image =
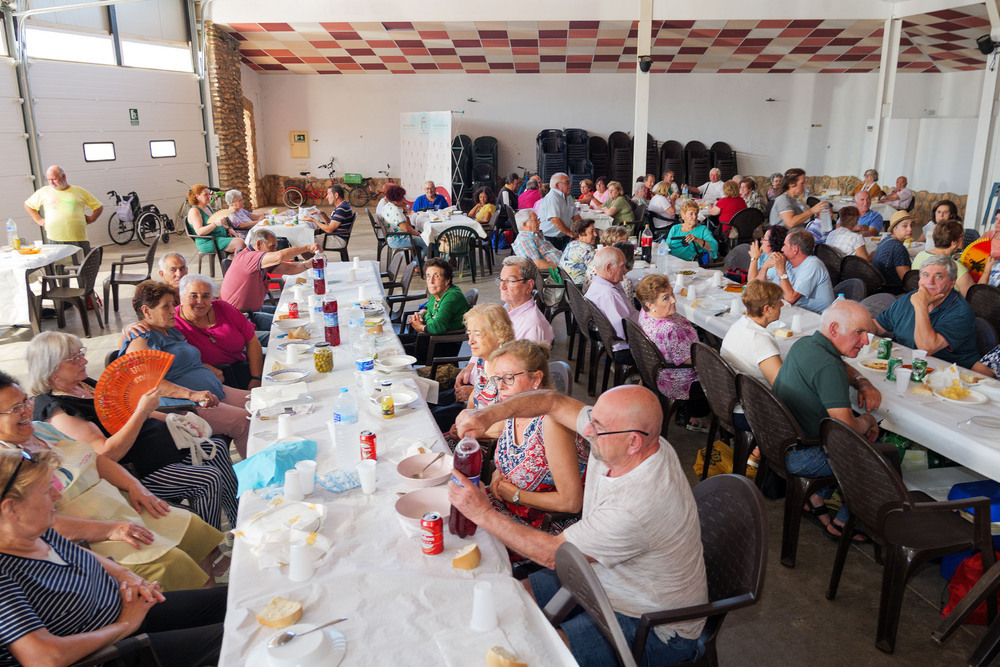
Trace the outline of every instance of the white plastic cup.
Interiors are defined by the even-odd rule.
[[[908,392],[910,379],[910,372],[904,368],[900,367],[897,367],[895,379],[896,379],[896,390],[899,395],[904,395]]]
[[[285,349],[285,363],[290,365],[294,365],[298,363],[298,352],[294,343],[289,343]]]
[[[299,483],[303,495],[307,495],[313,492],[315,485],[315,481],[316,461],[312,460],[304,460],[296,463],[295,468],[299,475]]]
[[[360,303],[364,303],[367,299],[367,290],[365,284],[361,284],[358,288],[358,299]]]
[[[912,358],[915,359],[925,359],[927,355],[927,351],[918,349],[913,351]]]
[[[360,269],[360,257],[358,256],[354,256],[353,259],[352,263],[352,267],[355,271]]]
[[[282,414],[278,416],[278,439],[286,439],[294,437],[294,434],[291,421],[291,415],[287,414]]]
[[[494,596],[491,583],[480,581],[475,584],[474,589],[473,605],[471,621],[471,628],[476,631],[487,632],[496,628],[498,624]]]
[[[717,271],[713,273],[713,283],[715,287],[722,287],[723,283],[723,275],[721,271]]]
[[[310,546],[303,544],[297,544],[290,547],[290,554],[288,574],[290,580],[296,582],[302,582],[310,579],[314,571],[313,562],[313,557]]]
[[[300,482],[300,477],[299,472],[295,469],[290,469],[285,472],[283,491],[284,499],[293,501],[302,500],[304,496]]]
[[[740,297],[734,297],[731,302],[730,313],[733,315],[740,316],[743,312],[743,305],[742,301]]]
[[[684,287],[685,281],[685,275],[678,273],[675,279],[674,285],[676,289],[680,289]]]
[[[697,297],[697,291],[695,286],[692,285],[687,288],[687,295],[689,299],[693,302]]]
[[[357,470],[362,489],[365,494],[372,494],[376,489],[376,461],[372,459],[366,459],[361,461],[357,465]]]
[[[791,331],[798,333],[802,331],[802,319],[800,314],[793,314],[791,322]]]
[[[34,247],[40,250],[43,246],[43,241],[41,240],[35,240],[34,243]]]
[[[300,285],[293,286],[293,293],[294,301],[299,302],[305,300],[304,286]]]
[[[351,267],[348,271],[348,282],[352,283],[357,281],[356,269]]]

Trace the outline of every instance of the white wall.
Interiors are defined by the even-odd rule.
[[[471,75],[463,74],[323,76],[255,75],[249,79],[259,97],[257,130],[262,173],[292,174],[317,168],[331,154],[337,157],[338,175],[348,171],[374,175],[384,163],[399,164],[399,112],[452,109],[454,134],[493,135],[499,140],[499,172],[504,173],[522,165],[534,170],[536,133],[545,128],[580,127],[606,138],[614,130],[632,131],[634,79],[629,75]],[[816,175],[860,174],[868,165],[861,164],[867,123],[874,111],[876,74],[821,74],[758,75],[690,74],[653,76],[649,133],[658,140],[726,141],[739,152],[741,173],[767,174],[797,165]],[[918,119],[918,151],[892,167],[920,175],[910,180],[915,188],[967,192],[968,182],[967,156],[972,147],[980,72],[932,75],[899,74],[894,117]],[[289,158],[288,131],[309,130],[312,152],[309,161]],[[933,150],[934,160],[926,159],[926,150]],[[934,117],[927,116],[923,109],[935,109]]]

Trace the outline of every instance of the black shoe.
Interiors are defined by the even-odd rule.
[[[41,319],[45,320],[54,319],[56,318],[56,310],[52,308],[42,308],[41,313]]]

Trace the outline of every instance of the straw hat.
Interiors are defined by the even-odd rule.
[[[896,225],[905,220],[912,220],[914,219],[911,213],[907,211],[898,211],[891,216],[888,229],[888,232],[891,233]]]

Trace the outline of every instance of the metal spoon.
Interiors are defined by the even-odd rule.
[[[445,453],[441,452],[420,470],[412,476],[415,479],[424,479],[424,472],[431,466],[443,457]]]
[[[346,617],[333,620],[317,627],[303,632],[298,632],[286,631],[273,637],[267,644],[268,648],[276,648],[282,646],[297,637],[303,636],[310,633],[346,620]]]

